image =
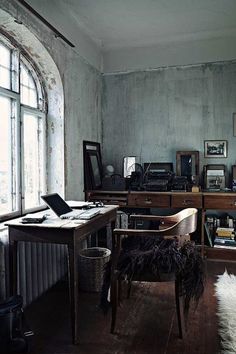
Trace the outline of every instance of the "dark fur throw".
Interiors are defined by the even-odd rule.
[[[119,278],[130,280],[146,280],[143,275],[154,278],[159,281],[172,273],[176,277],[182,278],[182,294],[184,297],[184,303],[185,313],[187,314],[191,300],[194,300],[196,304],[203,293],[204,287],[204,267],[203,260],[195,244],[191,241],[187,241],[179,248],[177,240],[160,238],[147,236],[148,237],[127,237],[122,240],[122,249],[118,261]],[[111,262],[108,262],[105,267],[104,276],[104,280],[101,295],[101,301],[100,305],[104,312],[108,311],[109,303],[107,300],[107,296],[110,285],[111,267]]]

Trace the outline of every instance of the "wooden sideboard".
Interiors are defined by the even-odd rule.
[[[202,247],[202,252],[209,258],[216,258],[224,260],[232,260],[236,261],[236,250],[228,248],[209,247],[205,245],[205,234],[204,225],[207,211],[209,210],[236,211],[236,192],[200,192],[196,193],[190,192],[158,192],[136,191],[112,191],[94,190],[86,192],[86,200],[93,201],[101,201],[107,204],[119,205],[120,208],[128,209],[137,208],[160,208],[179,209],[189,207],[194,207],[198,209],[201,216],[200,220],[200,243]]]

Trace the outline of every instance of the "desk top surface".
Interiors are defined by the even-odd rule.
[[[222,190],[218,191],[212,190],[203,190],[198,192],[184,191],[145,191],[147,190],[139,191],[124,191],[94,190],[90,190],[86,192],[89,194],[99,194],[97,195],[110,194],[115,196],[118,195],[122,195],[126,196],[134,194],[145,195],[143,194],[162,195],[182,195],[180,194],[187,195],[199,195],[203,196],[207,195],[211,195],[226,196],[226,195],[231,196],[236,196],[236,191],[228,190]]]
[[[107,205],[103,207],[101,207],[100,214],[99,214],[88,220],[77,219],[75,220],[61,219],[54,214],[51,210],[47,209],[33,214],[34,217],[41,217],[45,215],[46,215],[46,220],[45,220],[41,223],[22,223],[22,217],[17,218],[6,222],[5,225],[10,226],[34,227],[47,228],[56,228],[71,229],[80,228],[84,225],[88,224],[100,218],[101,216],[118,209],[118,205]]]

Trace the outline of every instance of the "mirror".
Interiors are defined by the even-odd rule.
[[[199,174],[199,151],[177,151],[176,154],[176,175],[179,176],[185,176],[191,181],[193,177],[194,176],[198,176]]]
[[[93,184],[93,188],[97,189],[101,187],[102,182],[101,178],[101,174],[99,164],[99,158],[97,153],[90,152],[88,155],[89,156],[91,172]]]
[[[130,177],[131,173],[136,170],[135,169],[136,157],[134,156],[127,156],[123,158],[123,177],[125,178]]]
[[[100,149],[100,144],[96,142],[84,141],[83,144],[84,167],[84,184],[85,190],[89,190],[100,189],[102,186],[102,165]]]

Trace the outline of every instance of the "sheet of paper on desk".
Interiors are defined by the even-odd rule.
[[[70,224],[70,221],[68,220],[63,220],[57,217],[58,218],[47,218],[41,225],[41,226],[50,227],[58,227],[56,228],[60,227],[63,227],[68,224]]]
[[[83,220],[79,219],[81,220],[77,219],[79,220],[71,220],[65,225],[63,226],[71,228],[69,227],[73,226],[77,226],[82,225],[88,223],[88,220]]]

